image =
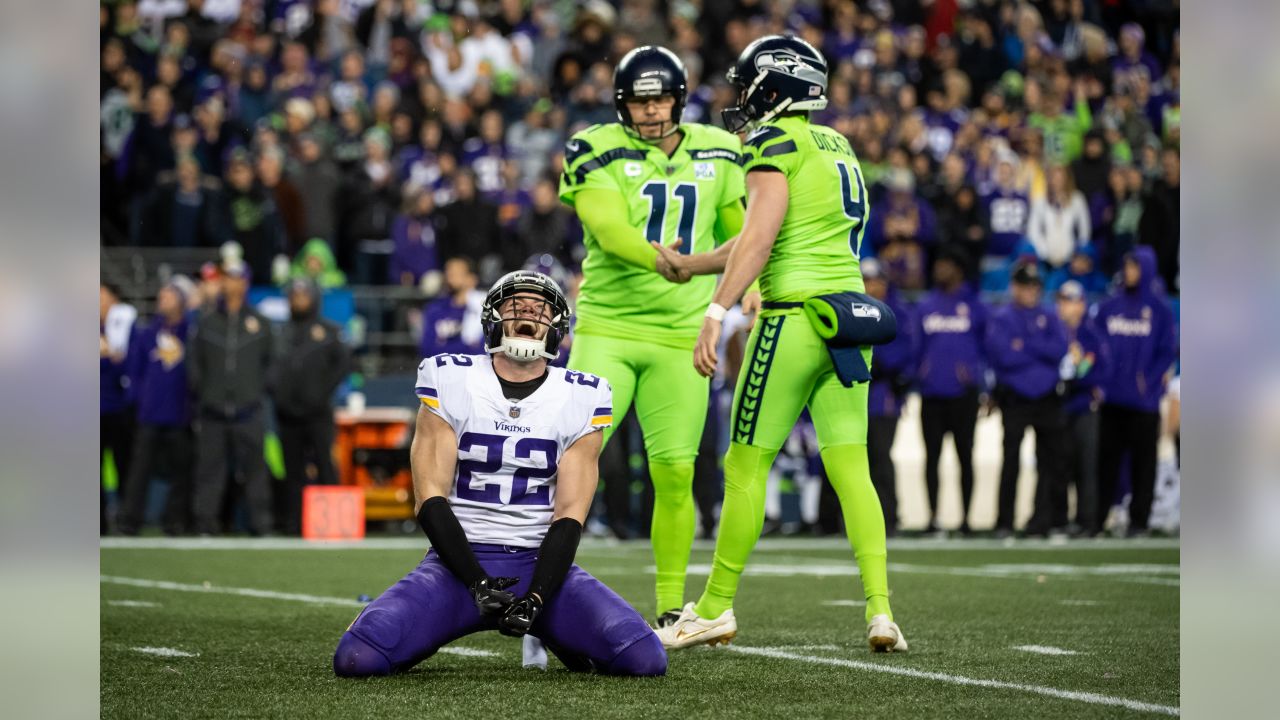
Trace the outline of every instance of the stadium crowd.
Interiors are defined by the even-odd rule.
[[[418,287],[423,297],[421,353],[479,351],[477,290],[505,271],[533,262],[572,287],[584,253],[578,219],[557,197],[564,139],[588,124],[614,122],[612,63],[635,46],[660,43],[679,54],[691,77],[685,121],[714,123],[733,98],[722,73],[752,39],[768,33],[794,33],[823,50],[831,64],[828,107],[813,118],[847,135],[861,162],[873,206],[862,249],[869,292],[886,298],[904,321],[900,341],[875,353],[869,446],[889,528],[896,527],[895,480],[889,452],[907,392],[920,393],[929,503],[936,509],[940,450],[948,432],[956,445],[966,508],[973,485],[972,437],[978,414],[999,407],[1005,431],[997,532],[1012,533],[1018,447],[1027,427],[1035,429],[1040,480],[1028,533],[1100,531],[1120,485],[1132,487],[1131,527],[1144,531],[1154,483],[1160,404],[1176,364],[1179,225],[1180,119],[1178,5],[1171,0],[733,0],[499,0],[104,0],[101,5],[101,222],[103,246],[222,247],[224,262],[196,280],[172,277],[161,290],[156,317],[145,322],[105,283],[101,311],[102,447],[111,450],[123,490],[111,527],[136,533],[149,474],[165,474],[172,484],[166,531],[218,533],[229,458],[235,458],[251,509],[245,526],[255,532],[297,532],[296,501],[273,503],[261,456],[267,398],[284,448],[290,498],[302,483],[332,478],[330,397],[350,365],[335,328],[315,316],[320,291],[349,284]],[[219,377],[217,318],[256,311],[242,302],[249,283],[286,287],[294,318],[284,331],[258,316],[266,343]],[[698,480],[700,508],[715,507],[717,413],[713,411]],[[625,535],[629,512],[613,492],[608,523]],[[818,468],[801,430],[792,454],[797,467]],[[308,344],[326,347],[322,369],[295,365],[318,361]],[[1077,515],[1067,518],[1067,486],[1076,486]],[[308,388],[287,382],[302,372],[316,376]],[[611,446],[625,453],[629,434],[621,431]],[[715,392],[732,391],[732,367]]]

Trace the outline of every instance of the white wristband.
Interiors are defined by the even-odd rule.
[[[726,308],[714,302],[708,306],[704,316],[719,322],[723,320],[727,312]]]

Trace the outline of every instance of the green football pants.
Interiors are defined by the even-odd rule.
[[[574,339],[567,367],[604,377],[612,386],[614,427],[606,430],[606,444],[634,401],[643,436],[654,488],[654,506],[650,532],[656,569],[656,613],[660,613],[683,606],[685,575],[696,526],[696,514],[692,491],[694,468],[708,407],[708,380],[700,376],[693,367],[691,350],[598,335],[578,334]]]
[[[741,574],[763,527],[765,490],[770,466],[806,405],[810,408],[826,473],[838,495],[851,544],[858,563],[867,603],[867,618],[877,614],[889,614],[884,518],[870,476],[866,452],[868,383],[845,388],[838,379],[824,343],[799,309],[761,318],[752,331],[738,379],[731,418],[731,445],[725,459],[725,494],[711,575],[696,610],[702,617],[717,617],[733,604]],[[869,367],[871,350],[862,350]]]

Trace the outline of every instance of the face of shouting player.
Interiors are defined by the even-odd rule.
[[[674,97],[669,95],[628,99],[626,104],[634,129],[639,135],[641,139],[652,141],[660,140],[669,133],[675,121],[672,117],[675,101]]]
[[[521,293],[503,302],[499,307],[500,314],[503,319],[503,334],[508,337],[517,337],[535,340],[544,340],[549,329],[552,318],[551,304],[537,294]]]

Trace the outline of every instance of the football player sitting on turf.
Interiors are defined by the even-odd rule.
[[[542,273],[519,271],[502,277],[489,292],[481,312],[487,355],[438,355],[421,362],[415,391],[421,401],[411,456],[418,519],[433,547],[417,567],[366,607],[343,636],[334,655],[335,674],[345,677],[384,675],[407,670],[456,639],[475,632],[495,629],[509,636],[535,636],[571,670],[635,676],[664,675],[668,657],[654,632],[626,601],[572,562],[596,487],[602,432],[612,421],[611,386],[596,376],[548,366],[569,327],[570,309],[559,285]]]

